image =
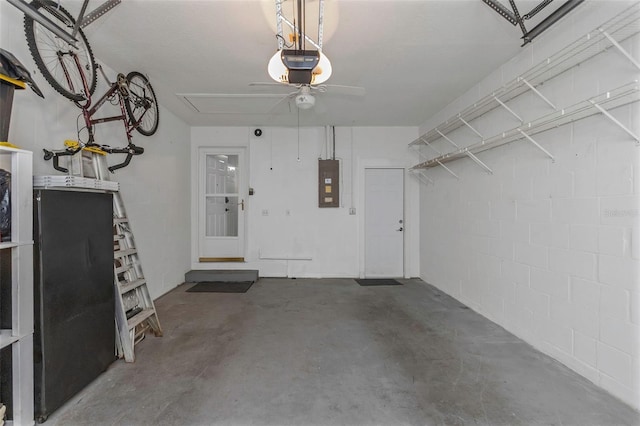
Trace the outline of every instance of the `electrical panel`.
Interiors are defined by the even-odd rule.
[[[339,207],[339,160],[319,160],[318,168],[319,170],[319,208],[330,207]]]

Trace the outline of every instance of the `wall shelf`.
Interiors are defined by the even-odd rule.
[[[28,151],[0,146],[0,167],[11,172],[11,241],[0,243],[0,249],[10,250],[11,262],[11,329],[0,329],[0,348],[11,348],[12,354],[11,360],[12,378],[11,394],[12,398],[12,420],[6,424],[16,426],[34,424],[33,361],[33,326],[34,322],[33,297],[33,228],[32,153]]]
[[[477,143],[436,157],[415,165],[412,169],[422,169],[441,166],[445,163],[469,156],[513,142],[517,140],[525,139],[533,143],[548,156],[553,159],[552,154],[547,151],[533,140],[532,136],[538,133],[594,115],[634,102],[640,101],[640,86],[637,80],[626,85],[609,92],[604,93],[597,96],[522,125],[506,131]]]
[[[553,155],[535,141],[531,135],[596,114],[601,113],[611,120],[615,120],[607,111],[625,104],[638,101],[638,85],[637,81],[566,108],[560,108],[545,97],[539,88],[542,84],[612,47],[618,50],[636,66],[637,62],[619,44],[625,40],[640,32],[640,3],[636,3],[603,25],[585,35],[506,84],[420,136],[408,145],[413,148],[429,147],[437,153],[435,157],[427,159],[414,166],[413,170],[442,166],[450,173],[457,177],[444,163],[463,158],[470,158],[487,172],[492,173],[491,168],[477,157],[477,153],[518,140],[524,140],[534,145],[553,160]],[[489,138],[485,138],[474,126],[472,122],[497,108],[503,108],[520,122],[519,126],[509,129]],[[534,93],[552,110],[549,114],[529,122],[525,123],[519,114],[506,104],[529,90]],[[480,138],[480,142],[464,145],[452,140],[446,135],[464,126]],[[456,149],[445,153],[438,152],[431,144],[440,140],[445,141]],[[619,122],[613,121],[637,141],[637,137]]]

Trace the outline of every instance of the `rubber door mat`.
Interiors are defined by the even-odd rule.
[[[187,290],[187,292],[206,292],[229,293],[246,293],[252,285],[254,283],[252,281],[240,282],[232,282],[210,281],[204,282],[199,282],[195,285]]]
[[[355,281],[361,286],[390,286],[401,285],[403,284],[394,279],[356,279]]]

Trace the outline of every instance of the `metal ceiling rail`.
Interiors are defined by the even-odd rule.
[[[530,69],[492,93],[484,97],[413,141],[409,145],[419,145],[439,139],[441,133],[447,134],[465,125],[461,119],[468,123],[500,106],[504,107],[522,123],[521,118],[505,104],[511,100],[532,89],[540,95],[542,95],[536,87],[604,51],[612,46],[619,47],[619,43],[640,32],[640,3],[636,3],[610,20],[605,24],[590,32]],[[543,100],[555,108],[555,105],[542,96]],[[630,56],[623,50],[626,57]]]
[[[444,166],[445,163],[466,157],[470,153],[475,154],[507,144],[524,138],[535,145],[551,158],[554,156],[545,149],[532,138],[533,135],[594,115],[602,113],[619,126],[634,139],[636,143],[640,143],[640,139],[607,111],[621,106],[640,101],[640,86],[637,80],[613,90],[603,93],[592,98],[578,103],[564,109],[559,110],[535,120],[501,133],[490,138],[456,151],[444,154],[418,164],[410,169],[424,169],[439,166]]]
[[[278,49],[281,50],[285,47],[285,40],[282,25],[284,23],[293,31],[297,34],[299,30],[304,29],[304,22],[298,22],[297,27],[295,24],[295,19],[293,23],[285,17],[282,8],[282,4],[284,0],[275,0],[276,14],[276,27],[278,43]],[[318,42],[316,42],[305,33],[301,32],[303,38],[317,49],[322,50],[323,39],[324,13],[324,0],[319,0],[318,31]]]

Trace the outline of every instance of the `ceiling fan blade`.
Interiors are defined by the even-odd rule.
[[[318,114],[323,114],[327,112],[328,110],[326,102],[320,97],[322,96],[318,96],[316,100],[316,102],[313,108],[314,111]]]
[[[288,113],[292,112],[290,101],[295,94],[297,94],[297,92],[293,92],[283,97],[270,108],[267,112],[267,114],[277,114],[278,112],[279,107],[285,102],[287,102],[289,108]]]
[[[284,89],[289,90],[297,88],[299,88],[298,85],[288,84],[288,83],[266,82],[251,82],[253,83],[249,83],[249,86],[253,88],[266,88],[266,87],[274,89]]]
[[[323,85],[326,89],[324,90],[331,93],[348,95],[353,96],[362,96],[366,95],[366,91],[363,87],[340,85],[336,85],[329,84]]]
[[[252,86],[287,86],[287,85],[283,83],[271,82],[252,82],[247,85]]]
[[[308,86],[312,89],[320,93],[326,93],[328,92],[332,94],[341,95],[358,96],[362,96],[366,95],[366,90],[362,87],[341,85],[321,84],[322,85]]]

